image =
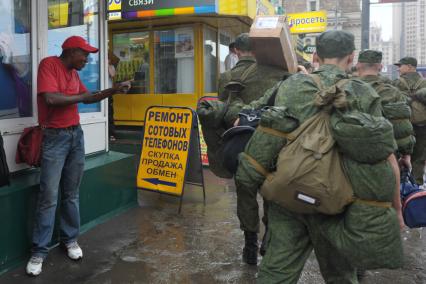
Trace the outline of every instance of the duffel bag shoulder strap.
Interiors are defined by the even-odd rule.
[[[324,84],[323,84],[321,79],[319,75],[317,74],[310,74],[307,76],[311,77],[311,78],[315,84],[318,89],[320,90],[324,89]]]
[[[239,79],[243,84],[248,78],[250,76],[256,72],[257,68],[257,63],[253,63],[245,70],[244,71]]]
[[[418,90],[422,83],[425,79],[421,78],[420,77],[416,83],[413,88],[413,92],[416,92]]]
[[[420,86],[422,83],[424,79],[423,78],[419,78],[414,85],[410,87],[410,86],[406,79],[402,77],[400,77],[400,80],[405,86],[410,93],[410,95],[414,95],[414,94]]]

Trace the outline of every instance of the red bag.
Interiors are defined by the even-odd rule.
[[[42,128],[40,126],[31,127],[25,128],[20,138],[18,143],[17,150],[15,158],[16,163],[26,163],[31,166],[38,167],[40,166],[41,156],[41,151],[43,136]]]

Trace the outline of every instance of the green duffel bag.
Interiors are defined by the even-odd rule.
[[[197,113],[200,121],[202,133],[207,146],[207,152],[209,163],[209,169],[217,176],[223,178],[232,178],[233,174],[228,171],[224,166],[224,158],[222,151],[222,136],[226,129],[223,119],[227,108],[225,103],[217,100],[201,100],[197,108]]]
[[[386,160],[374,164],[360,163],[347,157],[343,157],[343,162],[342,162],[344,170],[350,181],[355,197],[367,200],[374,200],[384,202],[391,202],[393,199],[396,179],[390,163]]]
[[[414,135],[414,132],[413,127],[409,119],[401,119],[397,120],[390,120],[393,125],[394,132],[394,136],[396,140],[403,138],[413,135]]]
[[[393,127],[389,121],[383,117],[377,117],[356,111],[351,111],[347,112],[335,112],[331,117],[331,127],[333,136],[337,143],[341,152],[345,155],[361,163],[376,163],[386,159],[390,154],[395,152],[397,146],[394,138]]]
[[[396,142],[398,146],[398,151],[402,153],[411,153],[415,145],[416,141],[416,139],[414,135],[411,135],[404,138],[397,139]]]
[[[388,103],[382,106],[383,110],[383,115],[388,119],[392,121],[394,119],[403,119],[408,118],[408,120],[411,116],[411,110],[407,103],[404,101],[400,101],[398,102]]]
[[[361,269],[382,269],[380,268],[394,269],[402,267],[403,263],[403,250],[399,224],[395,210],[391,207],[391,203],[385,203],[356,201],[347,207],[343,214],[335,216],[320,216],[312,221],[312,226],[316,226],[329,243],[351,263],[353,267]]]

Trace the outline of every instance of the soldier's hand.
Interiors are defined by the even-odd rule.
[[[398,162],[400,167],[400,168],[404,168],[409,169],[410,172],[412,168],[411,160],[411,156],[409,155],[403,155],[399,160]]]
[[[298,65],[297,68],[298,72],[304,74],[309,74],[309,73],[303,65]]]
[[[401,232],[405,227],[405,224],[402,213],[402,210],[397,210],[397,216]]]

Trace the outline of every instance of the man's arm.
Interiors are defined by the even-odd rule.
[[[398,165],[398,163],[394,154],[392,154],[387,159],[391,166],[393,170],[396,179],[395,182],[395,190],[394,197],[392,205],[393,207],[396,211],[399,223],[401,229],[403,229],[405,225],[404,222],[402,215],[401,203],[400,196],[400,173]]]
[[[78,103],[82,103],[89,104],[98,102],[119,92],[123,92],[127,91],[131,83],[127,81],[128,82],[123,82],[118,84],[111,88],[96,92],[92,93],[85,93],[77,95],[71,96],[67,96],[61,93],[43,93],[42,95],[44,98],[47,105],[52,106],[65,106],[74,104]]]

